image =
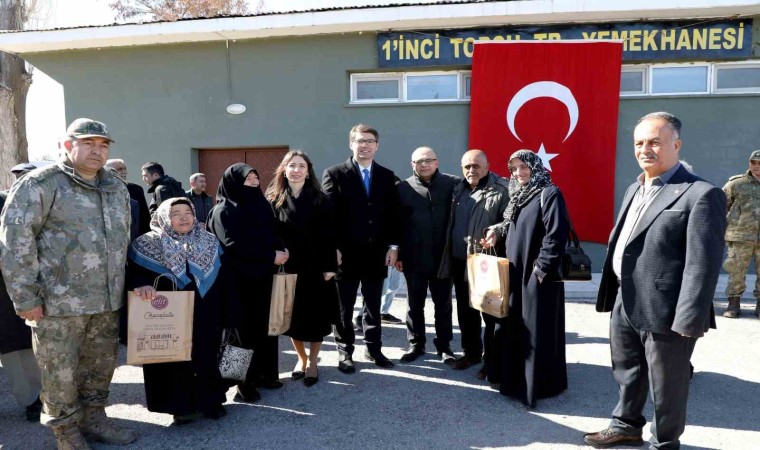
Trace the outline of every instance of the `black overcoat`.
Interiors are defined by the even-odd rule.
[[[558,189],[552,185],[543,190],[543,207],[541,195],[537,195],[522,208],[514,222],[509,224],[506,248],[510,266],[510,283],[509,314],[501,323],[497,330],[498,356],[501,366],[494,372],[500,381],[500,393],[519,399],[529,406],[535,406],[536,399],[550,397],[558,394],[567,388],[565,336],[564,286],[557,274],[567,240],[569,228],[564,200]],[[547,274],[540,283],[533,267]]]

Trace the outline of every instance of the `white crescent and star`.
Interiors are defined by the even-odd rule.
[[[508,126],[511,132],[518,140],[522,142],[522,140],[515,129],[515,120],[519,111],[525,104],[534,99],[539,98],[553,98],[564,104],[568,111],[570,122],[569,128],[563,142],[569,138],[577,126],[579,114],[578,105],[570,89],[559,83],[551,81],[540,81],[526,85],[515,94],[508,106],[506,116]],[[547,169],[551,171],[550,160],[560,155],[546,153],[543,143],[542,143],[537,154],[541,158],[544,165]]]

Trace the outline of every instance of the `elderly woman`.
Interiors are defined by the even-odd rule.
[[[228,288],[230,284],[226,270],[220,263],[221,248],[215,236],[199,227],[191,201],[185,197],[168,199],[159,206],[151,222],[151,231],[137,238],[130,247],[130,287],[145,300],[154,299],[156,290],[166,291],[174,288],[195,293],[191,361],[149,364],[143,366],[148,411],[173,414],[175,425],[184,425],[203,415],[216,420],[227,414],[222,404],[226,401],[226,389],[218,369],[218,357],[222,328],[234,325],[236,314],[236,293]]]
[[[223,265],[229,265],[233,279],[232,283],[239,296],[242,310],[241,323],[238,329],[243,347],[255,350],[245,381],[238,384],[237,401],[254,402],[261,398],[257,388],[274,389],[283,387],[279,379],[278,356],[278,336],[268,336],[268,331],[272,283],[275,266],[287,262],[287,254],[277,234],[274,213],[259,187],[254,186],[257,178],[253,168],[243,163],[237,163],[229,167],[223,175],[217,198],[222,200],[213,208],[206,226],[220,240],[225,252],[222,257]]]
[[[489,382],[500,383],[500,393],[520,400],[530,407],[534,407],[537,399],[556,396],[567,388],[565,340],[564,286],[559,276],[560,261],[566,245],[569,229],[566,207],[562,194],[552,182],[539,157],[530,150],[520,150],[511,155],[508,162],[511,178],[509,186],[510,200],[504,214],[504,222],[488,233],[487,244],[493,244],[497,239],[506,237],[506,255],[510,262],[510,283],[509,316],[499,321],[495,333],[498,348],[491,361],[487,361]]]
[[[331,333],[331,323],[338,323],[339,315],[337,288],[332,280],[337,269],[336,246],[333,231],[334,227],[332,213],[328,200],[322,192],[310,159],[304,152],[295,150],[287,153],[278,167],[265,195],[275,209],[277,229],[289,252],[289,258],[285,266],[285,272],[298,274],[290,329],[284,334],[290,337],[298,357],[298,362],[292,373],[293,380],[303,379],[305,386],[311,386],[318,382],[317,363],[323,337]],[[309,353],[307,357],[305,342],[309,342]]]

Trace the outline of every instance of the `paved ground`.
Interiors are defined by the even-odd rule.
[[[394,448],[437,449],[525,448],[560,449],[583,448],[581,433],[603,428],[616,401],[617,389],[611,377],[608,344],[608,315],[596,313],[590,298],[595,293],[593,283],[568,283],[567,320],[567,345],[569,389],[558,397],[540,402],[534,411],[497,394],[486,382],[475,379],[475,368],[457,372],[437,361],[433,353],[417,362],[386,370],[363,361],[363,345],[356,348],[357,374],[345,375],[337,371],[337,358],[331,338],[324,345],[319,384],[310,388],[288,378],[297,358],[285,338],[281,338],[280,372],[287,385],[278,391],[262,391],[263,399],[255,405],[234,403],[232,389],[228,393],[228,417],[216,422],[205,419],[187,427],[174,428],[168,415],[150,413],[145,409],[141,368],[126,365],[123,347],[114,381],[108,414],[138,431],[140,438],[131,448],[142,449],[190,448],[194,449],[259,448],[263,449]],[[743,301],[744,316],[733,320],[718,317],[718,327],[698,342],[693,359],[697,371],[691,389],[687,430],[681,439],[685,448],[760,449],[760,320],[751,315],[755,301]],[[0,443],[3,449],[31,449],[54,448],[52,435],[40,425],[24,422],[23,412],[12,399],[2,368],[0,368]],[[404,326],[383,326],[386,355],[397,361],[407,345]],[[396,299],[391,313],[402,317],[406,308],[405,299]],[[428,300],[427,315],[429,337],[432,329],[432,303]],[[716,300],[716,311],[719,315],[725,306],[725,300]],[[459,347],[456,327],[453,348]]]

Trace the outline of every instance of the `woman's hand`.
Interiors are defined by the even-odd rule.
[[[282,265],[286,263],[288,259],[288,252],[276,251],[276,255],[274,260],[274,264],[277,265]]]
[[[156,294],[156,290],[151,286],[147,285],[134,289],[135,294],[141,297],[143,301],[149,301],[154,298]]]
[[[487,249],[493,247],[496,243],[496,234],[493,229],[489,229],[486,234],[485,238],[480,239],[480,244],[483,248]]]
[[[324,274],[323,272],[324,279],[325,281],[329,281],[331,279],[335,276],[335,272],[325,272]]]

